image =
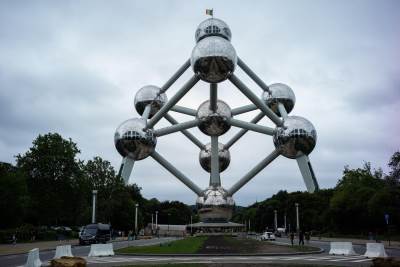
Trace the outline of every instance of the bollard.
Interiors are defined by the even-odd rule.
[[[376,258],[380,257],[384,258],[388,257],[385,251],[384,245],[381,243],[367,243],[366,246],[366,251],[364,255],[365,257],[372,258]]]
[[[88,257],[107,256],[114,256],[113,244],[111,243],[107,243],[109,244],[92,244],[90,250]]]
[[[35,248],[29,251],[29,252],[27,261],[24,267],[39,267],[43,264],[42,263],[39,257],[39,249],[37,248]]]
[[[330,245],[330,249],[329,254],[336,255],[356,255],[356,254],[353,248],[352,242],[331,242]]]
[[[58,246],[57,245],[55,254],[54,259],[58,259],[64,256],[71,257],[73,257],[71,249],[71,245],[65,245],[63,246]]]

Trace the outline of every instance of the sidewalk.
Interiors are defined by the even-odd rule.
[[[354,244],[364,245],[367,243],[375,243],[375,240],[360,239],[348,238],[336,238],[320,237],[322,238],[316,237],[312,237],[311,240],[312,241],[332,242],[351,242]],[[389,242],[386,240],[379,240],[380,243],[383,243],[386,248],[391,248],[400,249],[400,242],[398,241],[391,241],[389,247]]]
[[[78,239],[70,239],[72,240],[52,241],[47,241],[31,242],[27,243],[7,244],[0,244],[0,255],[6,255],[13,254],[26,253],[30,250],[34,248],[38,248],[41,250],[46,250],[55,249],[56,246],[61,245],[76,245],[79,243]]]

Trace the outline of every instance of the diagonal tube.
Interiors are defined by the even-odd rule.
[[[270,90],[268,86],[250,69],[238,56],[238,61],[237,63],[240,68],[258,85],[265,91],[270,92]]]
[[[282,103],[278,103],[278,109],[280,114],[283,119],[287,118],[288,116],[287,112],[283,104]]]
[[[161,88],[161,92],[164,92],[169,89],[170,86],[186,71],[190,66],[190,59],[188,59],[178,70]]]
[[[242,82],[241,82],[239,78],[233,74],[228,79],[252,102],[260,109],[264,112],[265,115],[269,118],[278,126],[282,126],[283,122],[282,121],[265,103],[258,97]]]
[[[230,120],[229,118],[229,123],[233,126],[261,133],[269,135],[274,135],[276,131],[275,129],[268,127],[259,125],[252,123],[247,122],[231,118]]]
[[[171,164],[168,161],[155,151],[154,151],[149,155],[172,174],[179,180],[195,193],[199,196],[202,194],[202,190],[188,178]]]
[[[190,121],[180,123],[170,126],[155,130],[154,133],[157,137],[169,134],[187,129],[192,128],[199,125],[200,121],[198,119],[195,119]]]
[[[210,186],[212,186],[216,187],[221,186],[220,176],[219,169],[219,162],[218,143],[218,136],[211,136],[211,169],[210,182]]]
[[[160,109],[149,121],[146,128],[151,128],[170,110],[187,92],[201,79],[196,75],[194,75],[189,81],[185,83],[181,89]]]
[[[241,129],[233,138],[226,143],[224,147],[227,149],[228,149],[244,135],[248,130],[246,129]],[[257,115],[257,116],[253,118],[250,123],[256,124],[258,122],[265,116],[263,112],[262,112]]]
[[[150,114],[152,104],[148,104],[148,106],[147,104],[144,110],[141,118],[145,120],[147,120]]]
[[[194,116],[196,116],[197,112],[196,110],[189,108],[176,105],[172,107],[171,110],[172,111],[180,113],[187,115]]]
[[[228,190],[227,193],[228,196],[232,196],[235,193],[247,183],[256,175],[280,155],[280,150],[276,149],[264,159],[260,162],[251,170],[243,177]]]
[[[232,116],[233,116],[245,113],[251,111],[257,110],[257,106],[253,105],[255,104],[251,104],[249,105],[248,105],[236,108],[231,110],[231,112]]]
[[[182,130],[181,133],[183,134],[197,146],[201,149],[205,148],[204,147],[204,144],[203,144],[193,135],[188,131],[186,130]],[[169,121],[172,125],[178,124],[178,120],[177,122],[172,116],[167,113],[164,117],[165,117],[165,119]]]
[[[210,86],[210,109],[215,113],[217,109],[217,103],[218,97],[217,99],[218,91],[217,93],[218,88],[216,83],[211,83]]]

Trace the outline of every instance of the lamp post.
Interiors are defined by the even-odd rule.
[[[158,234],[158,211],[155,211],[156,217],[155,218],[156,230],[157,236]]]
[[[168,223],[167,236],[169,236],[169,225],[170,227],[169,223],[169,219],[170,213],[168,213],[167,221]]]
[[[193,234],[192,229],[192,224],[193,226],[192,219],[192,214],[190,217],[190,230],[191,236]]]
[[[285,233],[286,231],[287,224],[286,219],[286,212],[284,215],[284,223]]]
[[[298,234],[299,232],[300,227],[299,216],[299,204],[297,203],[295,203],[296,211],[296,230]]]
[[[151,231],[153,235],[153,221],[154,223],[153,218],[153,212],[151,215]]]
[[[274,210],[274,229],[276,233],[277,230],[277,210]]]
[[[94,224],[96,221],[96,206],[97,192],[98,192],[97,190],[93,190],[92,192],[93,196],[92,203],[92,223]]]
[[[138,230],[137,232],[138,228],[138,208],[139,204],[136,203],[135,206],[135,237],[137,236]]]

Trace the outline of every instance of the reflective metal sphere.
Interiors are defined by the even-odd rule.
[[[276,148],[280,149],[282,155],[288,158],[294,159],[304,154],[308,155],[314,148],[316,144],[317,138],[317,134],[315,129],[311,122],[304,118],[297,116],[288,116],[284,121],[283,127],[278,127],[273,139],[274,144]]]
[[[142,115],[147,105],[152,103],[151,109],[149,117],[150,118],[157,112],[161,109],[161,108],[167,101],[167,97],[165,93],[158,95],[161,89],[158,87],[153,85],[149,85],[143,87],[136,93],[134,101],[135,107],[137,112],[141,115]]]
[[[200,164],[204,170],[208,171],[206,172],[211,172],[211,143],[205,144],[205,148],[200,151],[199,158]],[[219,172],[224,172],[222,171],[226,170],[230,163],[230,153],[228,149],[225,149],[223,144],[222,143],[218,143],[218,147],[219,167]]]
[[[294,93],[292,89],[288,86],[284,84],[280,83],[274,83],[276,84],[271,84],[269,87],[271,93],[264,91],[262,95],[262,98],[267,105],[279,116],[281,116],[279,111],[278,108],[278,104],[279,102],[283,104],[288,114],[292,111],[292,110],[296,101],[296,98]]]
[[[231,39],[231,32],[229,26],[223,21],[219,19],[213,18],[209,18],[198,25],[195,35],[195,39],[197,43],[198,42],[202,39],[209,36],[219,36],[228,40],[229,42]]]
[[[229,130],[231,126],[228,122],[228,119],[232,117],[231,110],[229,106],[224,102],[218,99],[216,114],[210,108],[210,101],[206,101],[201,104],[198,109],[196,117],[200,120],[199,129],[204,133],[208,135],[214,135],[219,136],[225,133]]]
[[[140,160],[145,158],[150,155],[153,151],[156,145],[156,138],[153,134],[153,130],[149,129],[145,131],[143,130],[146,126],[146,120],[138,118],[134,118],[125,121],[118,127],[116,131],[114,136],[114,140],[115,146],[118,152],[124,157],[128,157],[134,160]]]
[[[226,80],[230,74],[234,72],[237,62],[237,57],[235,49],[229,41],[221,37],[216,36],[212,36],[203,39],[197,43],[192,52],[191,59],[191,65],[195,73],[204,81],[211,83],[217,83]]]
[[[233,207],[235,203],[234,202],[233,198],[229,196],[225,196],[226,192],[225,188],[219,187],[208,187],[204,192],[202,196],[198,197],[196,202],[198,209],[200,220],[203,222],[226,222],[230,220],[232,216]]]

